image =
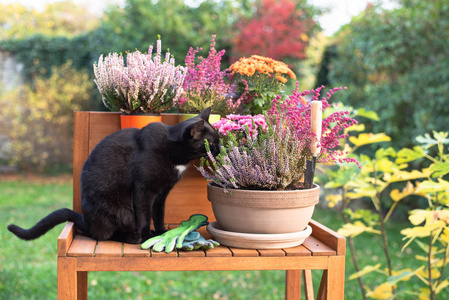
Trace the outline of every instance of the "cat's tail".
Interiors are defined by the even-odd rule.
[[[24,240],[32,240],[37,238],[43,235],[56,226],[64,222],[69,221],[74,222],[75,226],[84,233],[88,232],[87,226],[82,215],[72,210],[65,208],[54,211],[47,216],[41,220],[35,225],[29,229],[24,229],[20,227],[13,224],[8,225],[7,229],[18,237]]]

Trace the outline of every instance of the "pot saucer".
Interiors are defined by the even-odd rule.
[[[208,232],[213,236],[216,241],[223,245],[240,248],[259,249],[276,249],[294,247],[302,244],[307,237],[311,235],[312,229],[308,224],[305,230],[299,232],[278,234],[265,234],[243,233],[222,230],[216,221],[215,221],[210,223],[207,227]]]

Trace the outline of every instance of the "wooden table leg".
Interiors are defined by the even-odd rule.
[[[331,256],[329,259],[329,265],[327,283],[327,299],[343,300],[344,298],[345,269],[345,256]]]
[[[57,266],[57,279],[58,277],[57,287],[58,299],[63,300],[67,299],[76,300],[77,298],[77,291],[78,293],[77,284],[76,259],[74,258],[62,257],[58,257]]]
[[[88,272],[86,271],[78,271],[77,274],[77,299],[80,300],[87,300],[88,298]]]
[[[305,293],[305,299],[308,300],[312,300],[314,299],[313,284],[312,278],[312,274],[311,270],[303,270],[304,277],[303,277]]]
[[[345,269],[345,256],[330,256],[329,259],[329,265],[327,270],[324,270],[317,297],[317,299],[322,300],[326,299],[339,300],[343,300],[344,298]]]
[[[300,299],[301,291],[301,274],[302,270],[287,270],[286,273],[285,297],[286,300],[295,300]]]

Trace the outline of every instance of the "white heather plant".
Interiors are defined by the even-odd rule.
[[[181,96],[184,90],[182,88],[186,74],[186,68],[181,66],[175,66],[175,59],[170,57],[170,53],[166,51],[165,60],[161,59],[161,40],[158,38],[156,55],[152,56],[153,46],[149,47],[148,54],[144,54],[139,51],[126,54],[126,66],[122,54],[110,53],[105,57],[101,55],[98,62],[94,64],[95,82],[101,94],[104,105],[115,112],[119,110],[125,113],[160,113],[169,109],[174,106]]]

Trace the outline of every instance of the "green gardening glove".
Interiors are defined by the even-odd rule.
[[[212,249],[215,247],[220,245],[219,243],[211,239],[207,240],[199,233],[196,231],[191,231],[185,238],[182,244],[182,250],[187,250],[191,251],[192,250],[201,249],[205,250],[208,249]]]
[[[179,227],[166,232],[161,235],[150,238],[141,245],[142,249],[148,249],[152,246],[154,251],[159,252],[163,251],[165,248],[165,252],[168,253],[172,251],[176,247],[178,249],[182,248],[182,244],[185,238],[190,232],[208,224],[208,219],[205,215],[199,214],[195,214],[190,217],[188,221],[182,221]]]

